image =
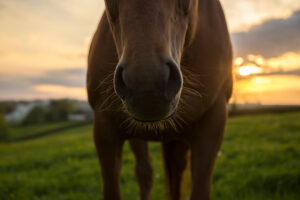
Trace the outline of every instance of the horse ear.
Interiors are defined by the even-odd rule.
[[[106,10],[108,16],[111,21],[113,22],[117,21],[119,14],[118,4],[118,0],[105,0]]]

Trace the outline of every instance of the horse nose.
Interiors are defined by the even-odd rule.
[[[168,66],[168,70],[169,74],[168,79],[166,86],[165,93],[166,98],[170,100],[174,98],[177,95],[181,88],[183,83],[183,79],[181,74],[179,68],[173,61],[169,60],[166,64]]]
[[[125,100],[125,98],[127,95],[127,91],[128,91],[125,84],[123,76],[124,68],[122,65],[118,65],[115,72],[115,79],[114,77],[115,81],[114,84],[115,90],[117,94],[121,99]]]
[[[132,70],[126,70],[123,64],[118,65],[115,72],[115,83],[114,81],[115,90],[119,97],[124,100],[131,94],[136,92],[140,92],[144,90],[151,93],[161,94],[162,98],[168,101],[172,100],[178,93],[182,86],[182,76],[178,67],[172,60],[168,60],[168,61],[164,63],[162,67],[156,68],[150,74],[148,69],[146,74],[146,72],[142,74]],[[153,84],[149,83],[149,80],[153,81]],[[153,88],[149,88],[149,85],[153,85]],[[160,69],[159,72],[157,72],[157,69]],[[147,89],[144,87],[147,86]]]

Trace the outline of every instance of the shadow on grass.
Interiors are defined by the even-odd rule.
[[[8,139],[4,142],[12,143],[10,142],[19,142],[34,139],[39,138],[45,136],[51,135],[61,131],[73,128],[75,128],[87,125],[92,123],[92,121],[85,121],[83,122],[77,122],[79,123],[64,126],[51,129],[44,131],[39,132],[29,135],[28,135],[21,137]]]

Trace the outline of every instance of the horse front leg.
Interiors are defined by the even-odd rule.
[[[104,120],[106,119],[96,114],[94,121],[94,139],[96,146],[96,148],[100,162],[103,185],[104,200],[122,200],[120,189],[120,173],[122,158],[122,148],[124,141],[119,137],[117,132],[110,123],[111,122]]]
[[[163,142],[162,147],[163,147],[164,165],[167,182],[167,187],[170,199],[171,200],[179,200],[184,198],[181,193],[182,191],[182,180],[184,171],[187,165],[188,159],[188,154],[189,146],[185,142],[179,141],[173,141],[171,142]]]
[[[131,139],[129,140],[130,146],[135,156],[136,160],[135,172],[136,174],[140,189],[140,199],[143,200],[148,200],[150,199],[150,195],[152,183],[152,175],[153,171],[152,169],[151,160],[148,148],[148,146],[147,142],[142,140],[136,139]]]
[[[190,141],[191,145],[191,164],[192,186],[191,200],[210,200],[210,195],[211,185],[214,166],[215,161],[223,139],[224,132],[224,128],[226,123],[227,115],[227,109],[225,97],[220,97],[212,108],[204,114],[202,120],[196,127]]]

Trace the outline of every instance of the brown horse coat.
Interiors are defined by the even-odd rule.
[[[190,158],[191,163],[192,189],[191,200],[210,199],[210,191],[212,175],[215,160],[222,141],[227,115],[227,103],[231,95],[232,87],[232,71],[231,67],[232,57],[231,44],[222,8],[218,0],[184,0],[144,1],[128,0],[125,5],[122,0],[106,1],[107,10],[102,17],[91,44],[88,61],[87,87],[89,102],[94,110],[94,138],[101,166],[104,185],[104,200],[116,200],[121,199],[119,178],[121,165],[122,147],[125,140],[129,139],[130,145],[136,157],[136,173],[140,187],[140,197],[145,200],[149,199],[149,195],[152,183],[152,169],[146,140],[158,141],[162,142],[166,174],[168,183],[168,189],[171,199],[181,199],[180,193],[182,174]],[[166,107],[156,107],[153,102],[168,102],[156,93],[152,94],[163,82],[164,78],[171,77],[172,69],[177,73],[169,89],[175,91],[171,99],[167,112],[150,113],[152,109],[160,111]],[[140,99],[130,106],[129,100],[122,97],[123,93],[129,96],[129,87],[130,83],[135,88],[133,96],[145,88],[152,92],[144,93]],[[127,77],[131,77],[126,83],[126,90],[118,85],[116,68],[121,68],[126,60]],[[164,65],[159,64],[158,56],[163,54],[175,62],[168,72],[161,71]],[[180,6],[184,7],[187,1],[187,14],[178,14],[178,6],[173,2],[181,2]],[[145,114],[138,120],[134,119],[133,115],[139,112]],[[145,102],[140,110],[135,110],[134,105]],[[177,19],[181,16],[187,16],[185,20]],[[125,75],[121,73],[121,83],[123,80]],[[152,16],[159,16],[158,20]],[[151,118],[160,120],[146,120]],[[131,14],[132,18],[126,17]]]

